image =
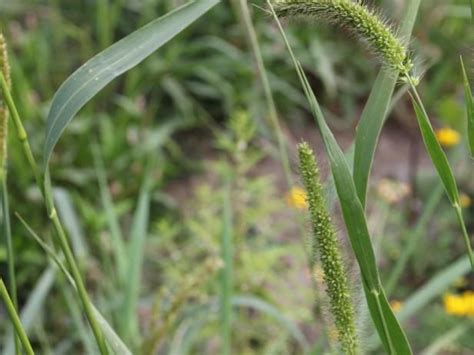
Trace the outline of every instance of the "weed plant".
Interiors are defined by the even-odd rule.
[[[63,353],[139,354],[236,353],[386,353],[390,354],[443,353],[449,348],[470,352],[474,346],[468,334],[472,331],[472,287],[467,276],[474,268],[474,259],[469,232],[472,228],[472,160],[474,136],[474,114],[468,57],[418,63],[424,47],[411,37],[416,20],[443,45],[449,35],[472,37],[467,4],[435,4],[450,14],[441,29],[430,29],[421,0],[407,0],[402,7],[383,1],[384,5],[400,12],[400,24],[385,20],[378,6],[350,0],[278,0],[252,6],[245,1],[235,0],[227,7],[218,0],[194,0],[177,7],[174,1],[144,2],[102,0],[90,3],[77,2],[67,7],[53,0],[20,23],[2,27],[0,37],[0,174],[4,268],[0,280],[0,296],[7,312],[0,314],[4,354]],[[410,118],[412,130],[417,126],[436,175],[416,174],[411,188],[390,180],[380,187],[378,199],[368,188],[377,144],[389,113]],[[307,142],[296,147],[287,127],[309,124],[302,119],[310,109],[326,151],[331,176],[325,184],[320,177],[319,163]],[[351,127],[367,90],[371,90],[362,112],[351,148],[345,155],[330,127]],[[414,217],[399,206],[412,188],[423,203]],[[0,4],[0,10],[13,16],[29,10],[27,2]],[[373,85],[369,85],[374,65],[367,65],[366,48],[377,57],[381,69]],[[458,130],[434,130],[427,109]],[[205,174],[204,183],[192,184],[181,177],[198,171]],[[271,160],[277,161],[279,174],[260,173]],[[462,102],[442,87],[447,83],[464,96]],[[290,22],[292,27],[284,30],[279,18],[307,18]],[[462,137],[470,151],[460,146],[448,152]],[[360,40],[364,46],[346,40],[349,35]],[[286,206],[281,189],[290,191]],[[198,163],[204,154],[210,157],[204,165]],[[94,13],[93,19],[82,17],[79,13]],[[297,169],[305,191],[298,187]],[[426,244],[436,252],[426,256]],[[299,156],[299,169],[292,166]],[[83,62],[71,76],[63,78]]]

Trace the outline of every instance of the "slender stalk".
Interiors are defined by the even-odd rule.
[[[225,192],[223,204],[223,228],[221,234],[221,257],[224,262],[224,266],[221,271],[220,280],[220,315],[222,328],[221,329],[221,337],[222,341],[221,346],[221,354],[226,355],[231,355],[231,337],[232,315],[232,306],[231,301],[233,289],[233,267],[232,262],[233,258],[232,233],[233,235],[232,227],[233,223],[232,218],[232,213],[230,183],[225,187]]]
[[[0,183],[1,193],[1,201],[3,216],[3,230],[6,242],[7,259],[7,263],[9,283],[9,290],[14,307],[18,309],[17,291],[15,271],[15,264],[12,241],[10,220],[9,205],[7,185],[6,171],[4,168],[4,172],[2,180]],[[18,336],[15,336],[15,352],[17,355],[21,354],[20,349],[20,340]]]
[[[3,300],[15,329],[16,332],[25,351],[27,355],[34,355],[34,352],[24,329],[19,318],[12,300],[9,295],[5,285],[2,279],[0,277],[0,296]]]
[[[280,32],[291,57],[294,63],[298,62],[297,61],[290,44],[285,32],[277,15],[270,0],[265,0],[268,6]],[[329,334],[328,327],[324,318],[322,309],[321,302],[316,302],[315,307],[315,316],[320,315],[319,320],[322,325],[322,331],[325,336],[324,338],[328,340]],[[305,246],[302,246],[306,256],[309,269],[312,272],[314,272],[316,261],[312,256]],[[320,290],[320,285],[317,284],[314,277],[311,278],[316,299],[321,301],[322,297]],[[304,230],[303,223],[299,223],[300,233],[304,236]],[[331,349],[332,346],[330,342],[329,341],[328,345]],[[302,80],[301,76],[299,80]]]
[[[3,96],[0,96],[0,184],[1,205],[3,220],[2,228],[4,233],[7,255],[7,264],[9,284],[9,289],[14,307],[18,310],[17,291],[15,269],[15,262],[12,242],[9,207],[7,176],[8,171],[7,167],[8,155],[8,137],[9,115],[9,111],[4,102]],[[4,76],[7,87],[11,88],[11,75],[6,42],[2,33],[0,31],[0,71]],[[21,355],[19,338],[15,335],[14,337],[15,351],[15,355]]]
[[[49,202],[47,208],[49,217],[53,223],[59,242],[61,248],[66,258],[67,263],[75,282],[77,286],[77,291],[85,312],[90,324],[98,345],[100,352],[104,355],[108,354],[107,346],[101,330],[99,327],[97,320],[93,312],[91,302],[87,293],[78,267],[70,247],[67,236],[56,212],[53,199],[49,197],[43,183],[43,179],[41,175],[37,164],[29,144],[27,132],[25,130],[15,104],[12,98],[3,74],[0,73],[0,85],[2,89],[5,100],[10,111],[18,138],[22,145],[23,151],[35,178],[38,187],[45,201]]]
[[[242,17],[249,43],[253,52],[258,74],[260,78],[267,106],[270,121],[274,129],[278,146],[280,158],[289,187],[293,186],[293,181],[288,154],[284,138],[278,118],[278,115],[271,88],[265,67],[257,36],[251,18],[247,0],[237,0],[240,8]]]
[[[454,181],[454,186],[450,187],[445,185],[445,189],[450,201],[452,206],[455,210],[462,232],[463,237],[467,252],[473,271],[474,271],[474,256],[469,237],[466,227],[459,201],[459,194],[457,188]],[[429,127],[433,136],[434,133],[428,118],[429,117],[418,92],[416,88],[416,83],[412,77],[408,76],[407,78],[413,98],[421,110],[423,114],[427,121],[426,123]],[[431,155],[430,150],[427,146],[428,153],[429,152],[433,161],[433,157]],[[441,178],[441,173],[438,169],[438,174]]]

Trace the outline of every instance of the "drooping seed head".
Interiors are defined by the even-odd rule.
[[[372,49],[377,54],[383,59],[384,64],[399,72],[402,77],[408,76],[413,66],[411,59],[408,55],[407,49],[403,43],[394,33],[389,25],[379,17],[371,10],[359,1],[345,0],[276,0],[274,6],[276,13],[282,17],[291,17],[295,16],[312,17],[332,23],[342,28],[349,30],[367,43]]]

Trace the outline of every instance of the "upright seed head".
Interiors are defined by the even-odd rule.
[[[7,144],[8,122],[8,108],[7,108],[3,98],[3,93],[0,97],[0,174],[3,179],[5,172],[5,167],[7,159]],[[6,41],[2,33],[0,33],[0,70],[8,86],[11,87],[11,83],[10,68],[8,60]]]
[[[347,29],[354,33],[368,44],[373,50],[377,54],[382,58],[384,63],[393,69],[399,72],[403,79],[408,76],[413,65],[406,48],[401,40],[396,37],[389,25],[378,17],[375,13],[365,6],[360,1],[344,0],[276,0],[275,5],[275,10],[278,15],[284,17],[298,16],[309,17],[314,17],[334,24],[342,28]]]
[[[313,246],[314,257],[319,254],[324,275],[323,278],[326,286],[326,290],[339,340],[341,347],[345,354],[356,354],[358,346],[354,323],[354,311],[352,306],[347,278],[334,228],[331,222],[331,218],[326,208],[319,172],[313,153],[307,143],[302,143],[298,147],[300,166],[300,173],[307,193],[307,197],[314,239]]]

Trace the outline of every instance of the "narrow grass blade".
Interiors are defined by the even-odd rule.
[[[81,342],[84,349],[84,353],[90,354],[94,354],[96,352],[96,348],[94,338],[89,329],[87,325],[86,321],[83,317],[81,309],[79,305],[74,299],[74,292],[67,285],[67,280],[64,278],[58,278],[58,287],[63,296],[64,301],[73,326],[71,328],[75,333],[78,340],[79,338]]]
[[[313,115],[320,130],[330,163],[331,169],[349,237],[353,250],[360,268],[366,298],[373,321],[386,350],[389,354],[411,354],[411,349],[405,335],[388,303],[380,281],[374,253],[369,234],[363,208],[358,197],[353,179],[350,170],[343,153],[336,141],[325,120],[319,105],[301,66],[295,57],[284,32],[270,2],[267,2],[269,5],[290,53],[300,80],[308,100]]]
[[[370,94],[369,98],[365,106],[356,132],[354,160],[354,180],[358,195],[364,208],[365,205],[368,183],[376,146],[389,109],[394,88],[397,80],[398,74],[392,70],[386,69],[382,69],[378,75]],[[411,35],[421,1],[422,0],[414,0],[408,2],[401,24],[399,32],[400,37],[408,42]]]
[[[125,242],[121,231],[119,222],[108,187],[107,180],[107,175],[103,160],[98,145],[94,144],[92,150],[95,168],[99,187],[102,204],[105,212],[114,250],[114,258],[120,283],[123,283],[125,279],[126,263]]]
[[[404,302],[403,306],[397,314],[398,318],[402,322],[406,321],[411,316],[428,304],[434,299],[442,294],[459,278],[469,273],[470,269],[469,261],[467,257],[462,257],[447,267],[435,276],[412,295]]]
[[[91,59],[70,76],[61,86],[55,94],[47,120],[47,126],[44,153],[45,171],[53,149],[65,128],[79,110],[103,88],[115,78],[137,65],[147,57],[178,34],[219,2],[219,0],[201,0],[190,2],[160,18],[153,21],[109,47]]]
[[[183,326],[180,334],[176,334],[169,354],[188,354],[197,332],[210,322],[220,320],[217,316],[220,301],[217,299],[205,304],[196,306],[189,310],[180,322]],[[268,317],[271,321],[282,326],[286,331],[296,341],[303,351],[298,353],[307,354],[310,347],[304,334],[293,320],[289,318],[276,307],[265,300],[259,297],[251,295],[236,295],[231,298],[231,307],[236,310],[240,308],[250,309],[258,312],[260,315]]]
[[[87,259],[88,253],[89,255],[87,244],[85,240],[83,231],[79,222],[79,220],[70,195],[67,190],[60,188],[54,188],[53,191],[54,200],[55,200],[58,212],[71,239],[71,242],[75,256],[77,257],[79,261],[83,261]]]
[[[423,210],[423,212],[412,231],[408,231],[407,241],[407,245],[403,246],[401,254],[391,272],[386,285],[386,291],[388,295],[390,295],[398,283],[400,278],[404,271],[407,263],[415,250],[420,239],[426,230],[427,224],[430,220],[436,207],[437,207],[443,195],[443,187],[440,183],[432,193]]]
[[[11,231],[10,215],[7,180],[6,170],[5,169],[1,183],[0,181],[1,197],[0,195],[1,201],[2,216],[3,218],[2,223],[3,237],[4,235],[7,254],[7,262],[9,291],[14,307],[18,308],[16,279],[15,268],[15,261]],[[20,347],[19,339],[16,336],[14,340],[15,344],[15,353],[20,354],[19,346]]]
[[[24,350],[27,355],[33,355],[34,353],[28,338],[24,329],[22,325],[19,317],[5,285],[2,279],[0,277],[0,296],[5,304],[6,308],[14,327],[15,331],[19,338]]]
[[[49,266],[42,274],[34,287],[20,313],[21,322],[26,333],[29,334],[35,326],[41,311],[43,311],[44,303],[47,298],[56,278],[56,267]],[[14,340],[12,334],[7,336],[3,353],[5,355],[9,355],[14,353]]]
[[[474,100],[472,94],[470,83],[469,84],[467,73],[461,56],[461,64],[463,75],[463,82],[464,86],[465,100],[467,115],[467,131],[469,147],[472,159],[474,156]]]
[[[138,342],[139,331],[136,313],[141,283],[140,282],[145,247],[145,243],[148,232],[152,182],[153,162],[147,166],[138,200],[138,204],[133,217],[128,247],[127,264],[127,276],[124,286],[124,297],[123,306],[121,310],[122,314],[120,328],[122,331],[122,336],[128,341]]]
[[[118,354],[131,355],[131,352],[116,333],[96,307],[91,302],[91,307],[93,314],[96,319],[99,326],[103,332],[108,344],[112,350],[114,354]],[[46,253],[51,262],[57,265],[68,281],[74,289],[77,289],[76,283],[64,264],[62,256],[58,256],[54,250],[40,238],[20,215],[16,214],[17,217],[28,232]]]
[[[223,219],[221,237],[221,255],[224,265],[220,273],[220,305],[219,309],[220,313],[221,329],[221,354],[227,355],[231,355],[231,338],[232,316],[232,308],[231,301],[233,290],[233,231],[232,210],[229,183],[225,189],[223,205]]]
[[[450,167],[448,160],[437,139],[425,110],[423,106],[420,98],[413,84],[412,89],[414,96],[412,99],[415,112],[419,125],[424,143],[427,151],[430,156],[439,176],[442,181],[447,195],[455,210],[462,232],[465,244],[472,268],[474,271],[474,256],[471,245],[469,236],[466,229],[459,201],[459,194],[454,176]]]
[[[309,346],[305,336],[294,322],[282,313],[279,309],[260,298],[254,296],[240,295],[232,298],[232,305],[235,307],[242,307],[251,308],[261,313],[268,316],[284,327],[288,332],[298,343],[301,347],[304,353],[308,352]]]
[[[437,338],[435,342],[434,342],[429,346],[425,349],[421,351],[421,355],[437,355],[442,354],[444,350],[447,350],[449,346],[453,344],[453,342],[463,335],[472,328],[472,324],[469,319],[469,323],[466,322],[458,325],[442,335]]]

